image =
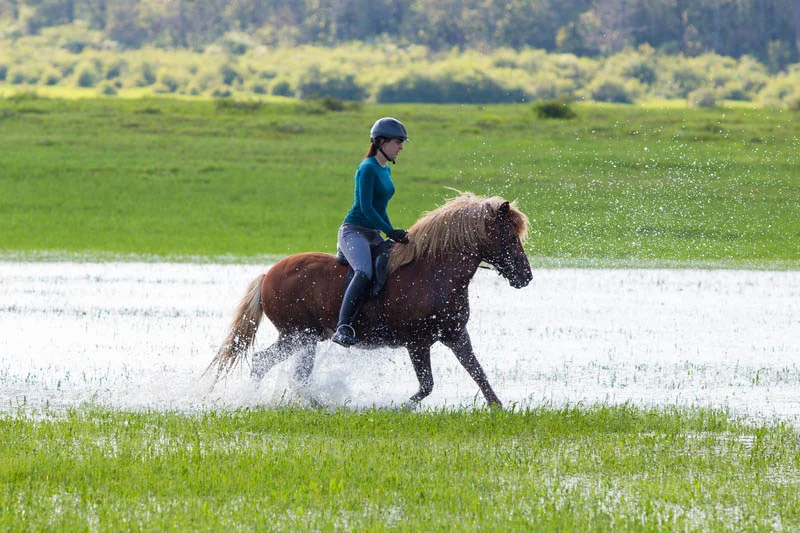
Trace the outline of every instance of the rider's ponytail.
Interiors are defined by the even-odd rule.
[[[387,139],[383,137],[376,137],[371,143],[367,153],[366,152],[365,158],[375,157],[377,154],[380,147]]]

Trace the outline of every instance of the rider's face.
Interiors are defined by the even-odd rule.
[[[403,148],[403,139],[394,138],[389,140],[384,143],[381,147],[388,157],[394,160]]]

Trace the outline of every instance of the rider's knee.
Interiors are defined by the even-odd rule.
[[[359,275],[365,277],[367,278],[365,279],[372,279],[372,269],[360,268],[354,270],[354,275]]]

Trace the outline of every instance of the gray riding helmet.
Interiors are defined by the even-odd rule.
[[[370,133],[370,138],[373,142],[377,137],[396,138],[402,139],[405,142],[409,141],[406,129],[400,121],[391,117],[385,117],[376,121],[372,127]]]

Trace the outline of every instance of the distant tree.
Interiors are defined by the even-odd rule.
[[[293,45],[305,43],[331,45],[352,41],[392,41],[425,45],[435,50],[476,48],[485,49],[505,47],[519,50],[527,48],[569,52],[579,55],[611,55],[623,49],[648,44],[658,51],[694,56],[711,51],[737,58],[748,54],[780,70],[800,59],[800,0],[0,0],[0,19],[13,22],[18,35],[38,33],[42,28],[80,22],[129,48],[145,44],[200,49],[238,31],[256,43]]]
[[[33,34],[38,33],[40,29],[47,27],[70,23],[74,21],[74,0],[29,0],[16,3],[11,10],[17,12],[17,16],[21,17],[26,33]],[[24,5],[26,9],[23,11],[18,8]]]
[[[107,3],[114,0],[77,0],[76,10],[76,14],[80,19],[85,20],[91,29],[105,30],[107,23]]]
[[[18,0],[0,0],[0,21],[7,19],[15,21],[19,19],[19,5]]]
[[[793,6],[794,16],[793,18],[794,22],[794,31],[795,53],[795,57],[800,56],[800,0],[794,0]]]
[[[148,35],[147,30],[140,24],[139,13],[139,4],[138,0],[120,0],[108,6],[106,28],[106,32],[111,39],[126,47],[135,48],[142,46],[147,41]]]

